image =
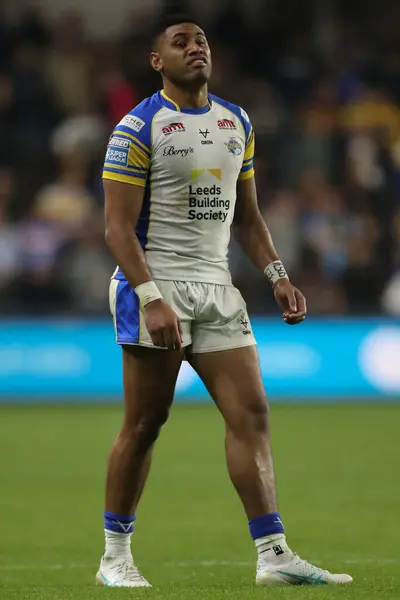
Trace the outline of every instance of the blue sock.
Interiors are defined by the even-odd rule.
[[[251,536],[255,540],[259,538],[277,534],[284,534],[284,527],[279,513],[271,513],[249,520],[249,527]]]
[[[136,515],[130,516],[118,515],[104,510],[104,529],[118,533],[130,534],[134,531],[133,523],[136,519]]]

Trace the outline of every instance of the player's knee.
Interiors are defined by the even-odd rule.
[[[240,418],[239,427],[243,434],[252,436],[257,435],[267,435],[269,428],[269,406],[266,398],[257,395],[248,399],[244,408]]]
[[[165,409],[159,409],[143,416],[138,420],[135,426],[135,436],[139,445],[144,447],[151,446],[156,440],[162,427],[168,418],[169,411],[166,407]]]

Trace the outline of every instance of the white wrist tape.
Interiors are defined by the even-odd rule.
[[[289,279],[288,275],[282,262],[278,260],[268,264],[264,271],[264,273],[268,278],[273,287],[280,279]]]
[[[162,299],[162,296],[154,281],[149,281],[144,283],[137,286],[134,290],[139,298],[141,307],[144,308],[148,304],[153,301],[158,299]]]

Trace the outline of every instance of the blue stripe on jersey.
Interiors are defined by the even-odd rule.
[[[144,124],[139,130],[129,127],[121,121],[114,129],[113,133],[120,135],[125,133],[129,140],[144,152],[150,158],[152,141],[151,136],[152,124],[154,117],[162,107],[159,96],[159,91],[144,100],[130,111],[127,116],[132,116],[142,120]],[[135,138],[146,147],[144,148],[135,142]]]
[[[119,283],[117,288],[116,301],[116,321],[117,343],[138,343],[140,336],[140,323],[139,298],[133,289],[127,281],[118,277]]]
[[[249,163],[251,164],[245,165],[243,166],[241,170],[241,173],[251,170],[253,168],[254,168],[253,162]]]
[[[199,115],[203,114],[208,113],[211,109],[210,103],[207,103],[207,105],[203,107],[199,108],[186,108],[180,107],[180,112],[184,113],[185,114]]]
[[[142,207],[141,211],[136,227],[136,233],[142,248],[145,250],[147,244],[147,240],[150,218],[151,196],[151,188],[150,177],[148,177],[145,188]]]
[[[142,171],[145,177],[148,170],[147,168],[139,166],[134,165],[130,165],[128,164],[126,168],[128,169]]]
[[[220,98],[212,94],[208,95],[212,101],[217,103],[221,105],[229,110],[237,116],[240,120],[244,128],[246,137],[246,145],[248,144],[251,138],[252,127],[249,119],[247,115],[244,110],[240,107],[227,101]]]
[[[212,103],[210,95],[208,97],[208,103],[204,107],[198,108],[185,108],[178,105],[177,103],[167,96],[164,90],[158,91],[158,99],[161,104],[166,107],[174,111],[186,114],[199,115],[207,113],[211,110]]]
[[[139,149],[149,158],[150,158],[151,154],[147,147],[148,146],[144,147],[144,144],[140,145],[133,135],[126,131],[124,130],[128,128],[123,128],[119,125],[115,131],[114,131],[113,135],[120,137],[124,139],[125,139],[133,144]],[[122,128],[124,131],[120,131]]]
[[[151,154],[148,148],[143,144],[142,146],[139,142],[139,140],[129,133],[124,131],[120,131],[120,129],[128,129],[126,128],[122,128],[119,126],[113,131],[112,137],[117,137],[125,140],[132,143],[143,152],[146,156],[150,158]],[[114,144],[108,144],[112,146]]]
[[[112,172],[142,179],[146,179],[146,174],[144,173],[138,173],[133,170],[132,169],[138,169],[138,167],[131,167],[131,170],[127,168],[112,168],[105,164],[103,170],[106,171]]]

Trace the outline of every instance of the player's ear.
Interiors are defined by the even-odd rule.
[[[155,71],[160,72],[162,69],[162,60],[160,56],[157,52],[151,52],[150,57],[150,63],[152,67]]]

